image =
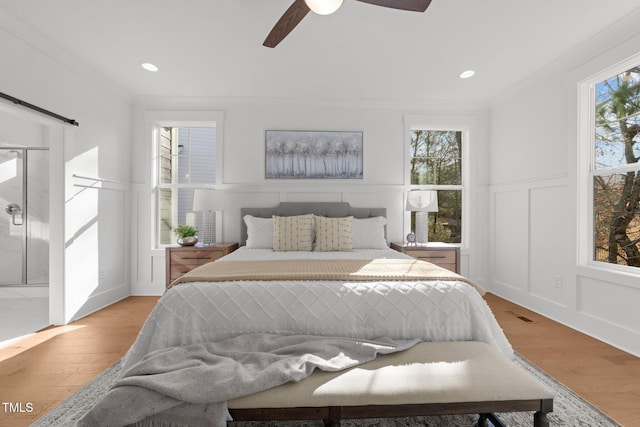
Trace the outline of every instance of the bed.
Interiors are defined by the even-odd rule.
[[[504,361],[513,358],[513,350],[482,296],[484,290],[463,277],[387,248],[385,209],[355,208],[346,203],[283,203],[273,208],[242,208],[241,248],[227,256],[191,271],[175,282],[159,300],[123,361],[123,371],[140,369],[138,365],[147,363],[171,380],[172,388],[177,378],[166,366],[177,366],[187,372],[209,355],[202,357],[203,346],[213,343],[231,343],[247,337],[255,341],[296,337],[337,340],[349,347],[352,343],[378,345],[380,339],[393,341],[386,350],[377,349],[360,360],[356,355],[338,371],[372,361],[380,354],[391,353],[415,346],[419,342],[477,342],[489,347]],[[182,351],[196,354],[189,363],[174,358]],[[140,386],[124,377],[122,385]],[[121,403],[136,400],[129,396],[120,398]],[[206,393],[217,393],[220,387],[208,388]],[[144,381],[149,372],[146,366],[142,371]],[[97,417],[111,413],[105,408]],[[196,383],[206,377],[198,373]],[[341,354],[351,354],[346,347]],[[311,368],[325,369],[321,364]],[[228,417],[227,407],[221,408]],[[159,359],[148,362],[158,354]]]
[[[256,332],[297,333],[365,338],[376,338],[385,334],[397,339],[416,338],[429,341],[482,341],[492,345],[508,358],[513,356],[512,348],[479,291],[459,280],[409,282],[379,280],[372,287],[369,282],[291,280],[281,281],[241,280],[208,282],[203,279],[172,286],[157,304],[125,359],[124,368],[130,367],[149,352],[167,347],[228,338],[239,334]],[[215,262],[220,263],[241,261],[280,262],[291,260],[322,260],[401,259],[415,261],[411,257],[390,249],[386,242],[386,210],[382,208],[355,208],[346,203],[282,203],[274,208],[242,208],[240,248]],[[273,250],[273,228],[267,223],[274,216],[291,218],[310,214],[335,219],[351,217],[363,221],[360,228],[353,226],[351,251]],[[403,301],[412,307],[385,304],[391,297]],[[199,273],[197,268],[177,281],[192,280]],[[201,312],[210,313],[202,317]]]

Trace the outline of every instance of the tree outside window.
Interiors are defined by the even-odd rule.
[[[640,65],[595,84],[595,132],[593,162],[591,172],[593,183],[593,212],[594,260],[613,264],[640,267],[640,165],[638,161],[640,157]]]
[[[462,153],[463,133],[459,131],[448,130],[444,131],[423,129],[412,129],[410,145],[410,184],[413,189],[432,189],[438,191],[438,212],[429,213],[429,240],[450,243],[461,243],[462,229]],[[411,214],[411,229],[415,230],[415,213]]]

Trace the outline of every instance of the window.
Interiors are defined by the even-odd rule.
[[[173,230],[179,225],[191,225],[198,228],[202,221],[202,213],[193,211],[193,198],[195,189],[215,185],[216,169],[216,127],[159,127],[158,132],[158,172],[157,195],[158,245],[165,245],[175,243],[176,237]]]
[[[179,225],[190,224],[199,229],[202,225],[202,212],[193,212],[193,201],[194,191],[199,188],[213,189],[222,182],[223,111],[165,111],[157,110],[145,112],[145,118],[149,135],[153,135],[151,147],[152,166],[151,177],[152,205],[150,223],[153,229],[151,246],[156,248],[175,243],[177,238],[173,230]]]
[[[458,130],[434,130],[426,128],[410,128],[409,159],[410,190],[436,190],[438,198],[438,212],[428,212],[428,235],[429,241],[433,241],[462,244],[463,226],[462,216],[463,204],[463,132]],[[415,222],[416,212],[411,212],[411,230],[415,230]]]
[[[590,85],[591,101],[591,158],[589,164],[589,185],[591,189],[590,205],[592,213],[593,261],[625,266],[640,267],[640,165],[638,161],[640,157],[640,64],[630,68],[626,67],[616,71],[608,77],[599,79]]]

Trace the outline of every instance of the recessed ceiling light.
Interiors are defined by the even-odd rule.
[[[473,70],[467,70],[463,72],[458,76],[462,79],[466,79],[471,77],[475,75],[475,71]]]
[[[157,66],[151,63],[142,63],[141,66],[146,70],[152,72],[156,72],[159,70]]]

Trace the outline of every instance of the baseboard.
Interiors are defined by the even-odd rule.
[[[64,316],[69,319],[67,323],[75,321],[87,316],[130,296],[130,289],[128,284],[121,284],[113,288],[109,289],[91,296],[70,316]]]

